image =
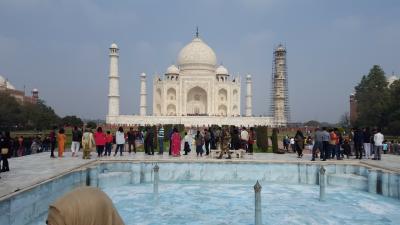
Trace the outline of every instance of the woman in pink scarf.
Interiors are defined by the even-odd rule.
[[[173,133],[171,139],[171,144],[172,156],[180,156],[181,144],[181,138],[177,129],[178,128],[174,128],[173,131]]]

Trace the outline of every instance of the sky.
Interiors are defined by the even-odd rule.
[[[192,40],[198,25],[201,38],[216,52],[218,62],[228,68],[230,74],[244,76],[251,73],[253,80],[253,115],[268,115],[270,106],[272,59],[274,47],[281,43],[287,47],[289,94],[292,121],[307,121],[312,120],[337,122],[344,113],[349,111],[349,96],[363,75],[367,74],[374,64],[380,65],[388,75],[400,73],[400,1],[394,0],[231,0],[173,0],[169,1],[161,0],[114,1],[104,0],[0,0],[0,74],[5,77],[18,89],[26,88],[27,92],[34,88],[39,88],[41,98],[61,116],[74,115],[87,119],[105,119],[107,108],[109,57],[108,53],[110,44],[115,41],[120,49],[119,63],[121,114],[139,114],[139,74],[145,72],[148,76],[148,112],[152,112],[152,75],[163,74],[168,66],[175,62],[180,49]],[[244,97],[242,97],[242,113],[244,113]],[[242,95],[246,92],[242,81]]]

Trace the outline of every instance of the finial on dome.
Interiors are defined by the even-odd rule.
[[[196,27],[196,38],[200,37],[199,36],[199,30],[197,25]]]

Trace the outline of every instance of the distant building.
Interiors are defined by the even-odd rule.
[[[351,92],[349,101],[350,105],[350,120],[351,124],[354,124],[358,117],[357,108],[357,102],[355,98],[355,94],[357,93],[352,93]],[[399,80],[400,76],[396,76],[393,72],[392,75],[389,77],[387,77],[388,86],[390,86],[394,81]]]
[[[36,104],[38,101],[39,97],[39,93],[38,89],[33,89],[31,93],[32,93],[32,96],[26,96],[24,91],[18,90],[6,79],[2,76],[0,74],[0,93],[6,93],[13,97],[19,102],[22,104],[27,103],[31,103]]]

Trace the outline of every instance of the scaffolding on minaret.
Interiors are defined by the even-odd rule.
[[[271,116],[273,116],[277,121],[281,123],[286,124],[290,121],[290,107],[289,102],[288,83],[287,60],[286,56],[287,52],[285,47],[280,43],[274,50],[273,55],[271,83],[272,83],[271,94],[271,106],[270,110]]]

